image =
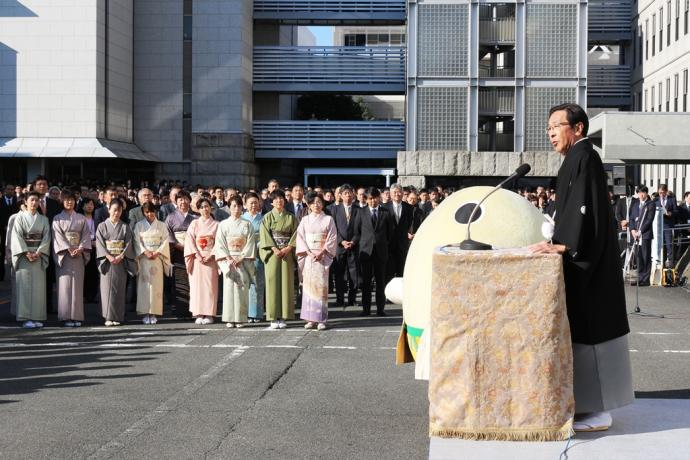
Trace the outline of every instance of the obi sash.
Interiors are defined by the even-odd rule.
[[[292,236],[291,232],[276,231],[272,231],[272,237],[275,242],[278,249],[282,249],[289,245],[290,240]]]
[[[235,236],[228,239],[228,248],[230,253],[234,255],[239,254],[242,252],[246,244],[247,240],[244,236]]]
[[[39,231],[39,232],[33,231],[35,232],[26,232],[24,235],[24,240],[27,246],[28,247],[35,250],[40,246],[43,236],[43,232]]]
[[[123,253],[126,245],[124,240],[106,240],[105,243],[107,252],[114,256],[117,256]]]
[[[174,232],[175,237],[178,243],[184,245],[185,240],[186,236],[186,231],[176,231],[178,232]]]
[[[66,233],[65,231],[65,236],[71,249],[74,249],[80,246],[81,240],[81,233],[79,232],[71,231],[67,231]]]
[[[327,234],[322,232],[316,232],[312,233],[308,231],[305,235],[305,241],[309,249],[315,249],[320,250],[324,247],[326,239]]]
[[[209,252],[213,249],[215,241],[215,235],[203,235],[196,238],[196,244],[199,249],[203,252]]]
[[[162,245],[163,239],[160,234],[145,234],[141,233],[140,236],[140,240],[142,244],[145,249],[150,251],[157,250]]]

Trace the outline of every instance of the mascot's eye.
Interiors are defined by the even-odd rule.
[[[477,203],[466,203],[457,210],[455,214],[455,219],[458,223],[463,224],[468,224],[470,216],[473,210]],[[481,206],[475,214],[472,221],[475,222],[479,219],[482,214]]]

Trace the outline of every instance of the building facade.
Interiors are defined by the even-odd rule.
[[[690,103],[688,96],[688,74],[690,67],[690,0],[639,0],[635,2],[632,23],[634,38],[630,53],[634,56],[632,70],[632,91],[635,111],[647,112],[690,112]],[[680,197],[684,191],[690,191],[690,164],[661,161],[640,164],[640,181],[655,190],[661,184],[665,184]],[[650,160],[656,160],[654,149],[650,148]],[[675,129],[684,130],[684,126],[678,125]]]

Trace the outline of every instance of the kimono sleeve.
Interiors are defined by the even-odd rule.
[[[89,262],[92,256],[91,252],[92,250],[91,234],[85,218],[81,217],[80,221],[82,224],[80,242],[80,246],[79,246],[82,250],[82,256],[85,266]]]
[[[170,254],[170,246],[168,240],[168,229],[166,225],[159,220],[155,220],[154,224],[153,224],[161,236],[161,244],[156,251],[159,255],[159,257],[163,263],[163,269],[165,274],[169,276],[172,268]]]
[[[260,244],[259,253],[261,260],[266,264],[273,255],[272,248],[277,246],[271,235],[270,226],[273,219],[272,214],[266,214],[261,221],[259,233],[260,237]]]
[[[186,268],[188,273],[192,274],[194,266],[194,262],[198,253],[196,245],[196,236],[198,220],[194,220],[189,226],[187,230],[184,245],[184,256]]]
[[[243,250],[242,255],[243,259],[250,259],[252,260],[256,258],[257,238],[257,234],[254,230],[252,223],[247,222],[246,228],[247,236],[247,241]]]
[[[305,253],[309,252],[309,248],[306,242],[306,230],[305,228],[307,224],[308,218],[303,218],[300,222],[295,233],[294,239],[296,240],[296,249],[295,253],[298,254]]]
[[[101,222],[98,226],[96,232],[96,256],[98,268],[100,273],[105,274],[107,273],[110,267],[110,263],[106,256],[110,255],[106,247],[106,243],[107,235],[108,231],[106,222]]]
[[[63,227],[65,224],[69,226],[70,222],[64,220],[58,216],[52,221],[53,239],[53,250],[55,263],[61,267],[66,256],[67,256],[66,252],[70,249],[70,244],[66,237]]]
[[[331,257],[335,257],[337,248],[337,232],[335,224],[334,219],[329,217],[327,227],[327,234],[325,243],[324,247],[327,252]]]
[[[25,226],[26,220],[21,214],[18,214],[15,220],[15,222],[12,228],[12,234],[10,241],[12,260],[12,265],[16,270],[18,267],[19,261],[22,256],[30,250],[24,239],[24,234],[23,227]]]
[[[51,251],[51,236],[50,223],[47,217],[40,215],[37,218],[37,224],[39,221],[43,229],[42,235],[42,239],[40,244],[36,251],[41,254],[41,260],[42,268],[45,269],[49,266],[49,259]]]
[[[288,214],[287,216],[290,220],[289,225],[289,229],[292,234],[291,238],[288,244],[289,246],[296,247],[297,231],[297,218],[292,215]]]
[[[218,226],[215,243],[213,250],[213,254],[220,269],[224,276],[228,274],[231,270],[230,263],[230,254],[227,242],[228,235],[228,231],[225,224],[221,223]]]

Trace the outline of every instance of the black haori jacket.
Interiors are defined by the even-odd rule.
[[[556,205],[554,243],[566,244],[568,251],[563,258],[567,308],[573,343],[598,344],[624,335],[629,332],[626,308],[623,277],[616,231],[616,224],[608,195],[606,176],[600,157],[593,148],[589,139],[585,138],[574,144],[567,153],[558,173],[556,192]]]

